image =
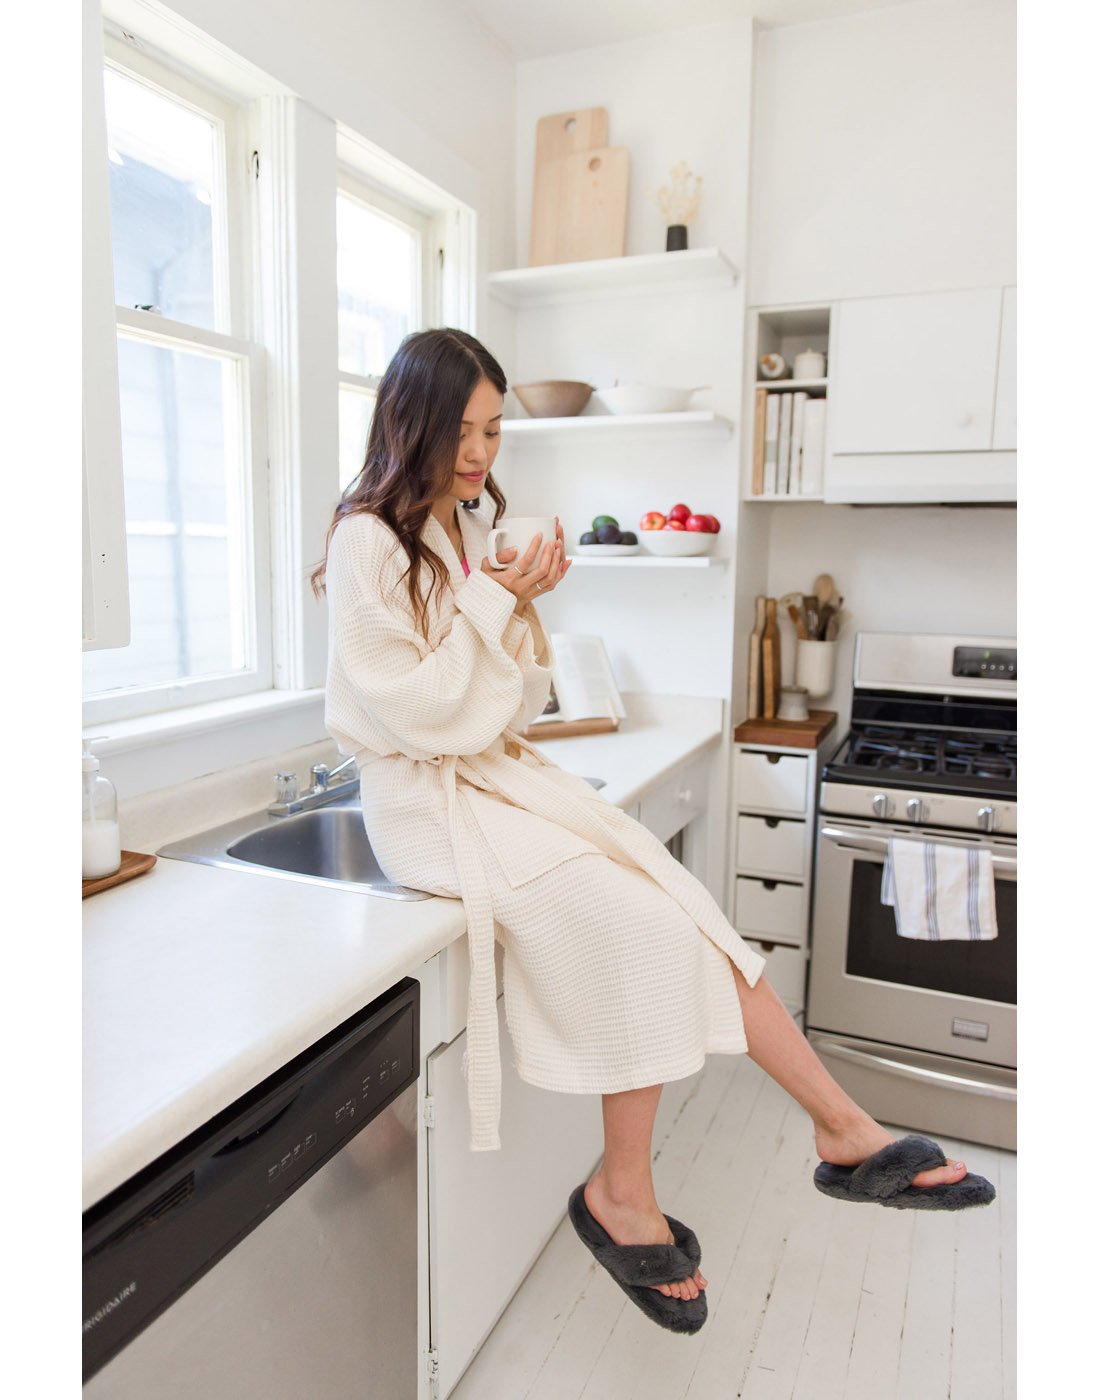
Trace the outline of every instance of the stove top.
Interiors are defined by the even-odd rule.
[[[869,724],[854,726],[833,759],[825,765],[823,776],[827,781],[868,784],[1014,798],[1016,790],[1016,734],[1012,732]]]

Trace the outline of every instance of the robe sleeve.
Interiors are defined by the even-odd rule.
[[[513,616],[506,631],[504,641],[505,648],[516,661],[523,676],[523,700],[511,722],[513,728],[522,730],[543,712],[549,696],[551,681],[551,670],[554,658],[552,648],[534,606],[529,603],[519,618]]]
[[[536,627],[544,649],[549,647],[539,623],[514,616],[515,596],[479,569],[473,571],[453,596],[457,610],[447,635],[431,650],[414,620],[404,572],[408,557],[385,526],[367,516],[343,521],[332,539],[327,573],[332,645],[360,704],[400,751],[413,758],[482,752],[505,728],[537,703],[543,686],[549,689],[549,670],[536,659]]]

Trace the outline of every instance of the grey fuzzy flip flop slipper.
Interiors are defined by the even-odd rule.
[[[817,1189],[832,1197],[855,1202],[871,1202],[898,1209],[955,1210],[987,1205],[995,1199],[996,1190],[986,1178],[969,1172],[960,1181],[927,1187],[911,1186],[912,1178],[917,1173],[946,1164],[946,1158],[940,1146],[928,1137],[910,1134],[887,1145],[854,1168],[821,1162],[815,1170],[813,1180]]]
[[[701,1260],[701,1250],[694,1231],[672,1217],[664,1215],[676,1244],[617,1245],[591,1213],[584,1199],[585,1183],[581,1183],[571,1194],[568,1205],[569,1217],[580,1239],[628,1296],[651,1320],[672,1331],[687,1334],[697,1333],[707,1319],[706,1293],[702,1289],[696,1298],[686,1300],[667,1296],[649,1285],[680,1281],[691,1276]]]

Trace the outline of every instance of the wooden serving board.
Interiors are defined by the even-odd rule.
[[[733,738],[735,742],[813,749],[819,745],[825,736],[836,724],[837,712],[810,710],[806,720],[789,720],[750,718],[735,727]]]
[[[780,636],[777,624],[777,600],[769,597],[766,601],[766,619],[762,642],[763,698],[763,718],[771,720],[777,716],[781,683],[781,665]]]
[[[148,871],[156,863],[157,857],[153,855],[123,850],[121,854],[121,863],[119,869],[111,875],[92,879],[82,879],[82,898],[86,898],[101,891],[134,878]]]
[[[621,257],[624,251],[629,169],[629,150],[604,146],[553,158],[536,166],[529,263],[532,267],[577,261]]]
[[[761,649],[765,620],[765,608],[766,600],[764,595],[758,595],[755,601],[755,623],[750,639],[750,648],[748,682],[748,701],[747,712],[750,719],[761,716],[762,704],[761,679]]]
[[[538,120],[536,130],[536,168],[545,162],[578,152],[608,146],[608,113],[604,107],[595,107],[545,116]]]

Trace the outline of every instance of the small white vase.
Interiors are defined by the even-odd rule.
[[[807,690],[811,699],[826,697],[832,690],[834,677],[837,642],[799,639],[797,643],[796,664],[796,683]]]

